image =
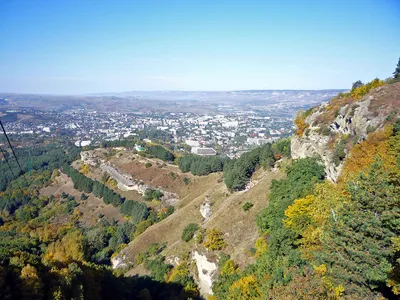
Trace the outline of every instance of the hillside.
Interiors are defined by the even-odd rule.
[[[215,299],[397,299],[400,292],[399,244],[400,236],[400,155],[400,83],[388,84],[382,81],[375,80],[368,84],[353,88],[349,93],[339,95],[327,103],[299,113],[295,121],[297,133],[292,137],[291,152],[295,162],[288,168],[286,178],[276,182],[271,186],[268,197],[269,203],[257,217],[257,223],[262,234],[258,244],[259,251],[255,263],[244,269],[238,267],[235,261],[226,262],[213,289]]]
[[[146,145],[147,150],[139,153],[134,150],[135,141],[117,141],[127,147],[117,147],[104,143],[102,147],[80,152],[71,145],[45,145],[32,149],[31,161],[32,171],[25,170],[16,178],[8,171],[6,162],[0,161],[2,189],[0,196],[0,294],[2,298],[28,299],[33,293],[38,299],[69,298],[100,299],[199,299],[207,297],[211,299],[396,299],[400,293],[400,157],[400,84],[375,80],[368,84],[355,87],[348,93],[340,94],[329,102],[299,113],[295,120],[296,132],[291,139],[284,139],[255,148],[236,159],[190,155],[179,156],[160,145]],[[17,153],[28,153],[27,149],[20,149]]]
[[[340,174],[344,164],[346,154],[349,152],[353,145],[365,140],[368,134],[381,129],[386,126],[394,123],[400,111],[400,82],[386,85],[382,82],[377,81],[373,81],[371,85],[371,91],[363,96],[359,95],[355,90],[350,95],[340,94],[327,103],[321,105],[310,109],[305,112],[299,112],[295,122],[298,127],[296,133],[292,138],[291,149],[293,159],[302,158],[316,155],[320,156],[324,163],[328,179],[336,182]]]

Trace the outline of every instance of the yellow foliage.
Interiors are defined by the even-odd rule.
[[[327,270],[327,268],[325,264],[321,264],[320,266],[314,266],[314,269],[317,274],[321,276],[324,276],[326,274]]]
[[[285,226],[302,236],[300,242],[305,255],[307,256],[319,248],[321,235],[322,237],[323,228],[328,222],[330,217],[334,215],[338,207],[343,204],[344,198],[337,186],[327,181],[316,185],[314,195],[309,195],[304,198],[295,200],[293,204],[286,209],[285,214],[287,218],[283,221]]]
[[[80,168],[79,172],[80,172],[85,175],[87,175],[89,173],[90,169],[89,165],[85,164],[83,164]]]
[[[57,261],[67,263],[73,261],[84,261],[84,254],[85,256],[84,247],[84,237],[80,231],[72,231],[74,232],[67,233],[62,239],[50,244],[47,249],[44,259],[48,261]]]
[[[221,273],[223,275],[232,275],[237,272],[238,267],[236,263],[232,260],[230,259],[228,260],[227,260],[223,267],[222,266]]]
[[[360,99],[369,92],[373,89],[381,86],[385,85],[385,82],[377,78],[372,81],[366,84],[352,90],[351,93],[351,97],[356,100],[358,100]]]
[[[41,291],[41,289],[42,283],[40,278],[35,267],[34,267],[29,264],[27,264],[27,265],[23,267],[21,271],[20,278],[23,283],[22,285],[23,293],[27,295],[25,296],[34,295],[39,295]]]
[[[256,252],[255,256],[258,257],[262,254],[266,252],[267,250],[267,245],[266,236],[265,234],[263,235],[257,239],[255,244]]]
[[[213,229],[208,233],[207,238],[204,244],[204,246],[210,250],[220,250],[226,247],[227,245],[224,240],[223,238],[223,234],[220,230],[216,229]]]
[[[294,119],[294,123],[296,126],[296,134],[301,137],[306,129],[307,129],[309,125],[305,122],[305,112],[304,112],[300,110],[297,114],[295,120]]]
[[[354,146],[351,150],[348,156],[344,165],[341,177],[339,178],[339,182],[346,182],[356,175],[370,166],[374,161],[377,154],[380,156],[384,163],[384,166],[393,165],[393,157],[391,158],[388,157],[389,143],[389,139],[391,136],[393,131],[392,126],[387,126],[383,129],[369,134],[366,140]]]
[[[334,291],[336,296],[338,297],[342,296],[345,290],[343,286],[341,285],[340,285],[336,287],[335,286]]]
[[[118,183],[115,179],[111,178],[108,178],[107,183],[111,185],[112,187],[116,188],[118,184]]]
[[[230,287],[229,293],[227,299],[234,300],[243,300],[260,299],[262,295],[261,290],[258,283],[256,278],[252,275],[250,275],[241,278],[233,283]]]

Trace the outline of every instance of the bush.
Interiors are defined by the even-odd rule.
[[[227,245],[224,240],[223,235],[223,234],[220,230],[216,229],[212,229],[209,233],[208,232],[207,239],[204,244],[205,247],[210,250],[221,250],[227,246]]]
[[[145,165],[146,168],[148,168],[152,167],[152,164],[149,162],[148,161]]]
[[[164,257],[159,256],[151,260],[147,260],[145,263],[145,267],[151,272],[151,276],[155,278],[156,280],[161,282],[165,280],[167,278],[165,278],[170,269],[170,266],[164,262]]]
[[[345,148],[345,144],[343,140],[340,141],[340,142],[336,144],[335,150],[333,154],[333,162],[334,162],[337,167],[346,156]]]
[[[253,204],[249,202],[246,202],[243,206],[244,211],[248,211],[249,209],[253,207]]]
[[[181,239],[186,242],[189,242],[193,237],[195,233],[199,228],[199,226],[198,225],[194,223],[189,223],[184,229],[182,233]]]
[[[144,195],[143,198],[148,201],[150,201],[154,199],[156,200],[160,200],[163,196],[164,194],[159,190],[150,188],[146,190]]]
[[[144,220],[146,221],[142,221],[137,224],[135,233],[135,237],[139,236],[142,233],[148,228],[149,228],[152,224],[151,220]]]
[[[325,125],[323,125],[320,129],[320,133],[325,136],[329,136],[331,132],[331,130],[329,126]]]
[[[195,238],[195,242],[198,244],[199,244],[203,243],[205,237],[206,231],[205,229],[201,227],[198,231]]]
[[[88,198],[88,196],[84,193],[82,193],[80,197],[81,200],[87,200]]]
[[[183,180],[183,181],[185,185],[189,185],[191,182],[192,181],[188,178],[186,176]]]

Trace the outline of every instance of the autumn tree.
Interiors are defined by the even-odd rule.
[[[227,245],[225,241],[224,242],[223,234],[220,230],[216,229],[212,229],[207,235],[206,240],[204,243],[205,247],[211,250],[220,250],[226,247]]]
[[[28,264],[21,269],[20,279],[22,284],[21,286],[21,290],[22,298],[25,299],[41,299],[43,296],[43,286],[42,281],[35,267],[34,267],[29,264]]]

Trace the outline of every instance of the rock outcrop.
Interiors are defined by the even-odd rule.
[[[374,90],[373,95],[369,94],[359,101],[352,102],[341,107],[334,112],[335,118],[327,124],[321,121],[323,114],[328,114],[333,108],[326,103],[322,104],[318,107],[314,108],[313,111],[304,121],[309,125],[302,137],[294,135],[291,141],[291,153],[293,158],[302,158],[315,156],[319,156],[322,160],[324,164],[327,178],[335,183],[342,169],[344,161],[342,160],[338,165],[334,158],[334,146],[341,137],[345,136],[350,137],[356,142],[364,140],[370,131],[383,127],[387,114],[375,110],[371,110],[371,104],[382,88],[378,88]],[[326,127],[323,133],[322,127]]]
[[[205,200],[200,206],[200,213],[204,219],[204,221],[205,221],[210,218],[212,214],[211,209],[211,203],[208,197],[207,196]]]
[[[198,272],[198,285],[200,288],[200,292],[203,296],[207,295],[211,295],[213,294],[212,290],[212,286],[214,281],[214,277],[217,272],[217,264],[208,260],[207,256],[202,254],[197,251],[194,251],[192,257],[196,264]]]

